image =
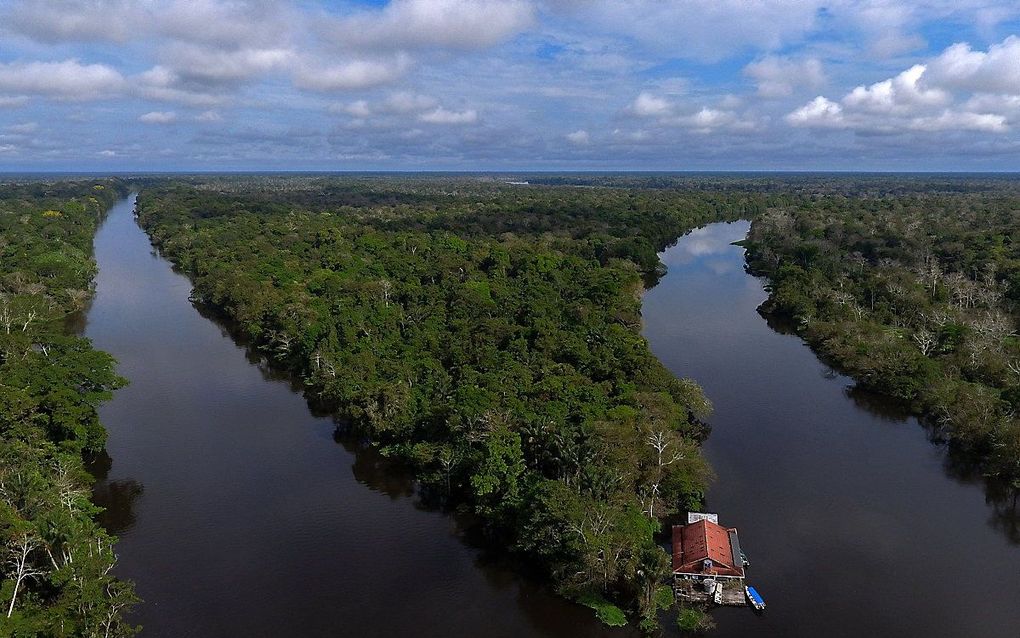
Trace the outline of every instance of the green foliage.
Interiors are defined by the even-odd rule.
[[[607,626],[616,627],[626,626],[627,622],[626,614],[618,607],[596,594],[588,594],[578,598],[578,602],[594,610],[597,618]]]
[[[695,607],[682,605],[677,616],[677,626],[682,632],[693,633],[699,633],[707,631],[711,629],[715,626],[711,617],[705,610]]]
[[[127,636],[135,630],[123,621],[123,612],[136,601],[130,585],[109,575],[115,560],[112,538],[94,522],[98,510],[88,498],[91,479],[83,468],[82,452],[101,449],[106,437],[97,415],[97,406],[124,382],[115,375],[113,359],[93,349],[87,340],[67,335],[64,326],[67,314],[80,310],[90,295],[94,265],[91,258],[91,241],[102,213],[125,189],[119,181],[56,183],[31,182],[0,187],[0,559],[0,636]]]
[[[766,310],[797,320],[801,334],[829,360],[852,376],[863,387],[894,397],[925,416],[936,434],[975,460],[980,474],[1010,481],[1020,479],[1020,422],[1016,408],[1020,390],[1020,352],[1015,343],[1020,316],[1020,206],[1015,181],[984,180],[942,185],[919,180],[912,186],[921,192],[904,193],[902,184],[876,193],[804,198],[770,210],[754,222],[747,244],[750,267],[769,278]]]
[[[659,266],[655,251],[697,225],[730,216],[729,199],[670,192],[563,188],[524,189],[474,178],[294,178],[153,180],[139,198],[139,219],[161,250],[192,277],[197,298],[234,320],[245,336],[273,362],[301,376],[310,397],[332,408],[385,450],[415,466],[426,494],[474,509],[492,536],[545,569],[565,596],[596,595],[619,605],[606,617],[615,621],[620,609],[646,615],[667,572],[660,568],[666,556],[653,540],[665,515],[699,502],[710,473],[698,450],[710,404],[694,382],[674,378],[651,353],[640,333],[640,277]]]

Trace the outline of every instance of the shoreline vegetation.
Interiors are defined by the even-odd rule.
[[[792,321],[798,334],[825,360],[854,379],[859,387],[893,398],[923,419],[934,441],[946,443],[957,474],[984,480],[988,497],[1016,509],[1020,483],[1020,343],[1017,332],[1020,309],[1020,187],[1015,180],[969,184],[962,179],[958,184],[902,193],[878,191],[855,198],[816,198],[774,208],[754,221],[745,245],[749,272],[767,278],[768,299],[761,309],[764,314]],[[1015,523],[1010,537],[1020,542]]]
[[[84,310],[92,297],[96,265],[91,252],[96,229],[110,207],[129,192],[125,183],[114,178],[84,181],[31,181],[0,185],[0,549],[2,553],[0,591],[0,636],[129,636],[137,630],[124,620],[124,615],[137,600],[131,584],[110,575],[116,561],[113,538],[95,521],[100,510],[90,501],[92,479],[84,468],[83,456],[102,451],[106,436],[96,410],[124,380],[116,376],[114,359],[67,329],[67,317]]]
[[[657,253],[689,231],[709,223],[749,218],[748,268],[769,278],[766,313],[793,319],[801,335],[822,355],[855,377],[861,386],[901,400],[923,415],[930,387],[943,402],[937,435],[947,437],[960,474],[983,476],[990,498],[1016,501],[1017,431],[1010,410],[1017,397],[1009,360],[994,355],[1015,352],[1016,248],[1016,183],[996,177],[802,176],[538,176],[526,186],[467,176],[198,178],[149,181],[139,200],[139,219],[156,246],[194,281],[196,301],[221,312],[268,361],[302,378],[308,399],[327,406],[386,454],[413,467],[424,499],[478,514],[491,541],[538,567],[562,594],[591,607],[607,625],[632,620],[653,631],[662,615],[661,585],[669,581],[668,557],[657,544],[672,514],[700,505],[710,472],[699,452],[710,404],[693,381],[676,379],[653,357],[640,333],[640,293],[663,273]],[[922,243],[940,262],[940,278],[926,307],[903,303],[927,285],[912,260]],[[922,315],[949,326],[941,346],[918,354],[925,333],[908,318]],[[985,281],[995,302],[960,301],[949,285],[979,287]],[[982,364],[960,380],[938,360],[963,358]],[[906,229],[937,228],[960,210],[971,216],[921,239],[905,237]],[[679,621],[687,627],[712,624],[698,609],[683,609]],[[867,236],[847,251],[834,238],[849,240],[854,232]],[[879,363],[873,371],[860,366],[860,354]],[[943,323],[939,303],[957,306]],[[985,245],[991,250],[960,253],[962,246]],[[992,276],[982,269],[991,255],[996,260]],[[956,427],[973,416],[981,424]],[[984,223],[988,236],[972,235]]]
[[[593,608],[606,623],[617,625],[631,618],[650,631],[656,626],[664,600],[660,588],[669,578],[669,558],[657,543],[664,520],[678,511],[700,505],[710,472],[699,450],[710,405],[694,381],[674,378],[651,353],[639,330],[641,277],[660,268],[657,252],[686,232],[710,222],[735,219],[757,205],[745,195],[709,197],[660,190],[527,188],[469,178],[342,178],[292,177],[152,180],[138,198],[139,220],[161,252],[192,279],[196,301],[223,314],[268,361],[303,378],[308,399],[327,406],[386,454],[413,467],[424,499],[478,515],[490,541],[539,568],[562,594]]]
[[[655,358],[641,334],[641,293],[664,273],[657,253],[691,230],[713,222],[752,220],[746,247],[748,272],[768,279],[763,314],[789,322],[823,359],[852,376],[860,387],[893,398],[924,418],[934,439],[949,443],[947,462],[961,478],[981,478],[1008,535],[1020,542],[1016,514],[1020,480],[1020,341],[1017,336],[1020,289],[1020,184],[995,176],[539,175],[517,185],[492,176],[200,176],[0,184],[0,531],[4,556],[0,597],[0,635],[127,636],[138,631],[123,619],[137,600],[130,584],[112,577],[114,539],[99,526],[82,457],[102,450],[106,436],[95,410],[121,384],[112,358],[69,332],[67,318],[86,307],[93,293],[92,239],[108,208],[132,187],[142,187],[136,212],[152,243],[193,281],[195,303],[222,316],[248,345],[303,386],[307,399],[414,471],[423,501],[473,514],[492,543],[541,571],[561,594],[591,608],[606,625],[636,624],[652,632],[669,609],[681,630],[706,630],[712,618],[698,608],[674,606],[662,531],[678,512],[700,507],[712,472],[700,453],[711,405],[694,380],[676,378]]]

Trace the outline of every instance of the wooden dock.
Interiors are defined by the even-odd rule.
[[[715,603],[715,596],[706,592],[702,582],[686,578],[677,578],[674,583],[674,592],[678,600],[685,602],[710,605]],[[720,599],[718,604],[725,606],[746,606],[747,602],[744,590],[744,579],[720,579],[723,587]]]

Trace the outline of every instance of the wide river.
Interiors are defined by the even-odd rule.
[[[100,410],[109,432],[108,459],[97,466],[96,498],[106,507],[105,522],[120,537],[118,574],[133,579],[144,602],[135,616],[147,636],[625,636],[628,632],[600,628],[586,609],[564,602],[476,546],[453,517],[421,507],[408,477],[362,446],[335,436],[332,420],[312,413],[303,398],[190,303],[191,284],[155,252],[133,219],[131,198],[114,207],[94,241],[100,270],[84,333],[120,360],[119,371],[132,382]],[[986,502],[982,487],[951,478],[942,450],[928,443],[922,427],[847,392],[848,379],[830,373],[797,338],[774,332],[754,310],[764,298],[761,282],[742,272],[742,249],[728,245],[746,234],[747,223],[712,225],[688,235],[662,255],[671,270],[644,298],[645,333],[657,355],[675,372],[701,381],[716,407],[706,451],[720,478],[708,498],[724,524],[737,526],[752,562],[751,577],[770,605],[760,619],[745,609],[720,610],[714,636],[1020,636],[1020,547],[1008,541],[1009,517]]]

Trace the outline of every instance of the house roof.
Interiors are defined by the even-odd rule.
[[[673,573],[698,573],[737,576],[744,575],[737,536],[735,528],[725,528],[709,520],[703,519],[687,525],[678,525],[673,527]],[[709,566],[705,561],[712,561]]]

